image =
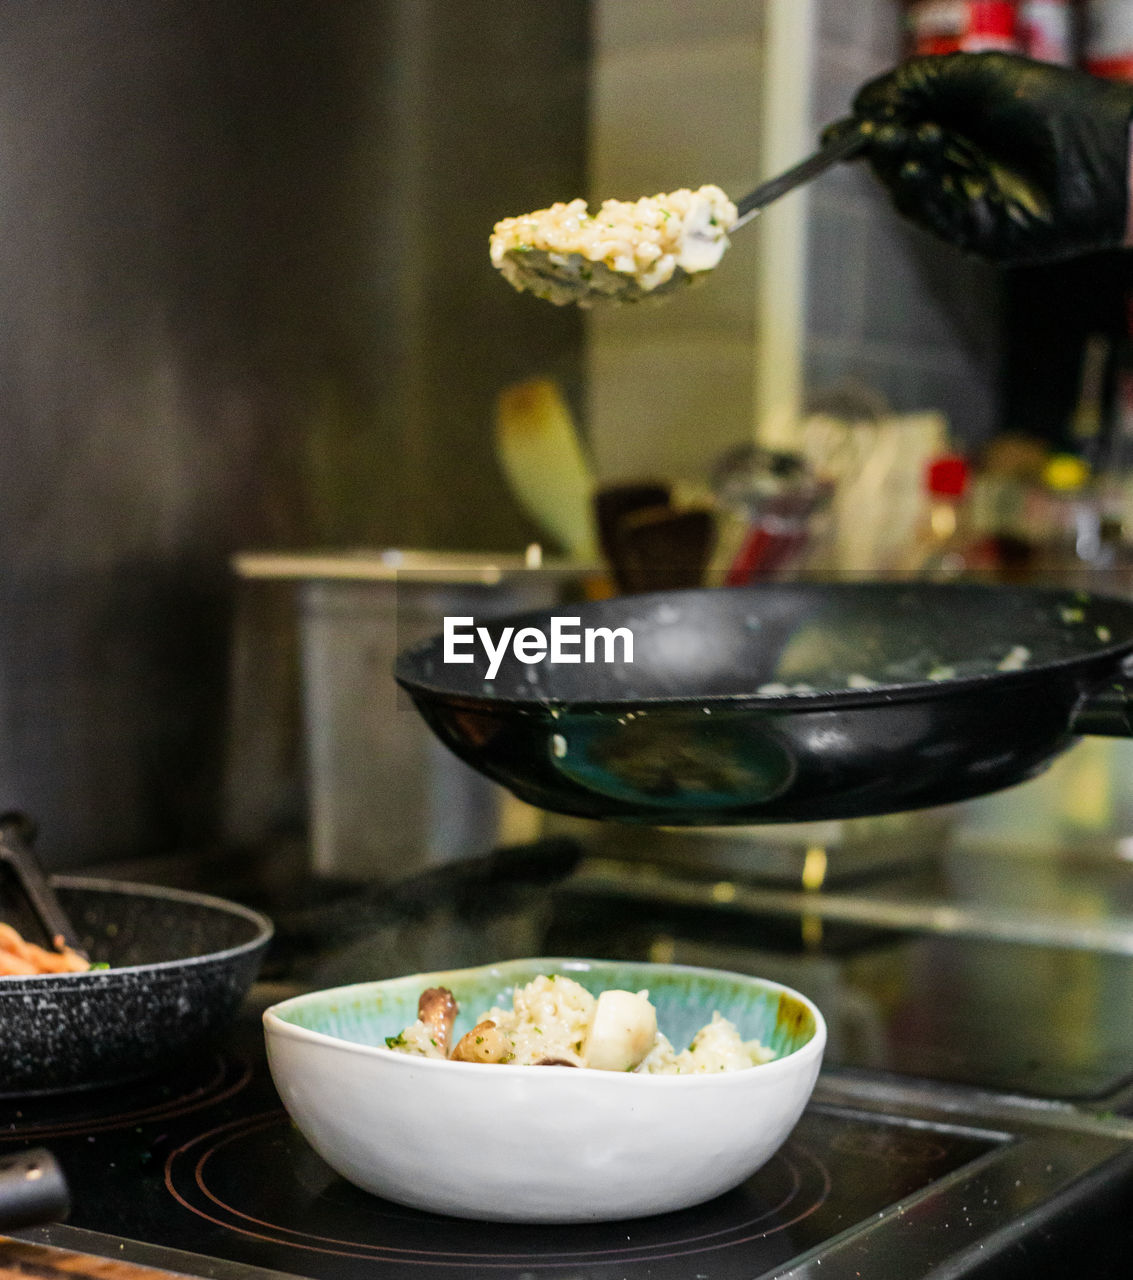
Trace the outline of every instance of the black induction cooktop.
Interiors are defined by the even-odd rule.
[[[277,1110],[216,1127],[179,1147],[165,1165],[165,1188],[185,1213],[177,1216],[185,1234],[170,1236],[171,1242],[197,1248],[207,1238],[211,1249],[257,1263],[323,1277],[363,1277],[381,1262],[383,1275],[427,1278],[482,1272],[513,1274],[536,1271],[548,1276],[645,1274],[664,1277],[736,1275],[738,1267],[758,1274],[819,1245],[847,1227],[863,1221],[992,1148],[992,1140],[955,1132],[918,1133],[896,1123],[865,1120],[836,1110],[815,1108],[800,1125],[790,1143],[743,1187],[704,1206],[656,1218],[579,1227],[504,1226],[436,1217],[377,1200],[343,1182],[318,1159]],[[268,1187],[261,1186],[254,1170],[279,1169]]]
[[[554,883],[512,884],[496,865],[479,892],[464,875],[455,894],[422,888],[353,898],[330,916],[276,914],[280,943],[236,1026],[176,1072],[126,1087],[0,1102],[0,1152],[31,1147],[51,1149],[71,1185],[74,1206],[68,1222],[22,1232],[19,1237],[222,1280],[288,1275],[320,1280],[428,1280],[472,1274],[511,1280],[746,1280],[787,1275],[818,1280],[915,1280],[932,1275],[1036,1280],[1061,1275],[1125,1276],[1133,1238],[1127,1207],[1133,1192],[1133,1123],[1128,1118],[1133,957],[916,932],[814,925],[813,919],[677,908],[663,896],[600,892],[596,879],[569,867]],[[264,1060],[260,1015],[266,1004],[308,987],[564,948],[580,953],[670,958],[761,972],[807,991],[825,1011],[831,1031],[826,1066],[810,1105],[785,1146],[741,1188],[701,1206],[653,1218],[576,1227],[485,1224],[420,1213],[368,1195],[341,1179],[311,1150],[281,1108]]]
[[[1086,1221],[1075,1206],[1077,1186],[1104,1171],[1116,1194],[1133,1176],[1133,1142],[1099,1128],[1066,1129],[1025,1119],[948,1117],[897,1099],[891,1115],[861,1097],[837,1096],[837,1077],[825,1083],[785,1146],[741,1188],[698,1207],[658,1217],[583,1226],[546,1227],[479,1223],[426,1214],[367,1195],[340,1178],[310,1149],[279,1106],[257,1041],[257,1002],[220,1054],[202,1056],[175,1075],[123,1089],[0,1104],[0,1150],[44,1145],[54,1152],[73,1190],[69,1224],[22,1233],[22,1237],[220,1278],[282,1273],[319,1280],[360,1280],[364,1277],[428,1280],[469,1275],[587,1280],[728,1280],[777,1274],[822,1259],[824,1276],[853,1275],[869,1260],[888,1278],[928,1274],[919,1268],[972,1253],[972,1266],[998,1235],[1038,1276],[1037,1261],[1051,1247],[1034,1228],[1042,1212]],[[258,1004],[280,993],[259,991]]]

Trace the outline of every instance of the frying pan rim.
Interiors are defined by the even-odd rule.
[[[862,689],[795,691],[779,694],[758,694],[756,690],[702,695],[656,695],[582,700],[513,694],[458,691],[404,673],[404,668],[437,646],[439,634],[406,649],[397,656],[393,673],[396,683],[412,696],[420,694],[449,705],[480,711],[503,707],[545,716],[554,708],[589,714],[624,711],[628,707],[657,711],[695,706],[728,709],[740,705],[749,710],[771,712],[780,709],[794,711],[879,705],[944,698],[994,683],[998,687],[1011,687],[1084,666],[1119,662],[1133,653],[1133,637],[1083,653],[1009,671],[993,671],[947,679],[878,683]],[[713,587],[642,593],[611,598],[622,601],[670,601],[676,596],[706,595],[724,592],[816,587],[824,591],[858,593],[879,590],[894,592],[929,588],[933,594],[986,594],[989,598],[1018,597],[1108,605],[1133,613],[1133,600],[1079,588],[1046,586],[1024,587],[978,582],[925,583],[869,579],[853,582],[804,579],[744,588]],[[553,616],[558,608],[573,608],[594,601],[519,612],[487,620],[489,625],[519,625],[522,621]]]
[[[1087,659],[1079,658],[1048,663],[1021,671],[995,672],[953,679],[873,686],[867,689],[829,690],[780,694],[737,693],[690,696],[639,696],[615,700],[534,699],[503,695],[478,695],[458,693],[440,687],[394,677],[407,692],[443,702],[449,707],[473,710],[487,710],[504,707],[537,716],[557,712],[613,715],[640,708],[653,712],[686,710],[690,707],[772,713],[779,709],[795,712],[889,705],[910,701],[940,700],[994,682],[996,689],[1040,681],[1045,676],[1068,667],[1078,667]],[[1133,654],[1133,639],[1116,651],[1099,650],[1089,656],[1089,660]]]
[[[50,879],[55,888],[86,890],[159,900],[167,905],[177,903],[204,907],[244,919],[255,927],[256,933],[245,942],[200,955],[104,969],[49,974],[0,976],[0,997],[19,990],[58,989],[61,983],[72,985],[104,985],[120,976],[141,975],[158,979],[190,967],[229,961],[261,949],[269,943],[274,935],[274,924],[266,915],[242,904],[216,896],[183,889],[96,877],[51,874]]]

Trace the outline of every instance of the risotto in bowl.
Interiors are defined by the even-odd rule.
[[[372,982],[294,997],[265,1011],[264,1024],[270,1067],[283,1103],[308,1142],[336,1172],[371,1193],[417,1208],[477,1219],[550,1223],[610,1220],[666,1212],[701,1203],[737,1186],[766,1162],[787,1138],[811,1096],[827,1037],[822,1014],[806,997],[777,983],[735,973],[665,964],[542,958]]]

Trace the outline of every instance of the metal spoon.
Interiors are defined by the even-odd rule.
[[[829,132],[832,136],[819,150],[783,173],[761,184],[737,203],[738,217],[729,230],[734,231],[752,220],[762,209],[798,187],[812,180],[836,164],[852,158],[861,152],[873,127],[869,121],[846,120],[832,126]]]
[[[591,260],[581,253],[561,253],[529,246],[507,250],[498,266],[517,289],[530,291],[558,304],[573,302],[585,307],[600,301],[632,301],[666,294],[706,274],[709,269],[688,269],[679,263],[668,280],[652,287],[645,286],[633,273],[613,270],[608,264]],[[864,149],[871,126],[853,119],[832,127],[827,133],[830,138],[817,152],[775,177],[757,186],[737,203],[737,218],[725,229],[731,233],[753,220],[764,208],[800,186],[812,180],[837,163],[848,160]],[[713,267],[729,243],[726,235],[717,238],[722,245],[714,256]],[[688,237],[690,247],[698,236],[695,227]]]

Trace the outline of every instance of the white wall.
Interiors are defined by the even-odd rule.
[[[760,171],[762,125],[763,3],[732,0],[688,0],[680,5],[651,0],[595,0],[589,194],[592,202],[611,197],[626,199],[712,181],[733,195],[748,190]],[[589,431],[599,476],[606,481],[650,475],[699,479],[717,454],[752,432],[756,313],[757,236],[743,232],[710,282],[656,305],[593,311],[588,319]]]

